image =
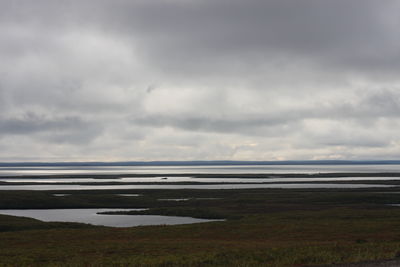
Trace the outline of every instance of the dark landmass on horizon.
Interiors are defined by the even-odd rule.
[[[350,165],[387,164],[400,164],[400,160],[299,160],[277,161],[241,161],[219,160],[214,161],[131,161],[109,162],[0,162],[0,167],[42,167],[46,166],[50,167],[77,166],[207,166],[230,165]]]

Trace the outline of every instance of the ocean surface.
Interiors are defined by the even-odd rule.
[[[33,190],[38,191],[53,190],[118,190],[122,189],[126,190],[131,189],[167,189],[171,190],[176,189],[252,189],[256,188],[275,189],[309,189],[328,188],[337,189],[376,188],[395,187],[395,185],[382,185],[377,182],[376,184],[369,184],[333,183],[303,183],[297,184],[293,183],[281,184],[217,184],[213,185],[207,184],[185,185],[145,185],[64,185],[60,184],[52,185],[8,185],[0,186],[0,190]]]
[[[391,164],[385,165],[359,164],[357,165],[240,165],[200,166],[95,166],[85,167],[79,166],[63,167],[0,167],[0,190],[94,190],[117,189],[237,189],[260,188],[280,188],[285,189],[308,188],[356,188],[389,187],[395,186],[383,181],[399,181],[400,177],[313,177],[309,178],[287,177],[278,177],[281,173],[289,174],[342,173],[389,172],[400,172],[400,165]],[[124,177],[100,179],[96,179],[95,175],[101,174],[144,174],[155,174],[155,177]],[[240,177],[230,178],[218,177],[219,174],[274,174],[272,178],[252,178]],[[77,176],[69,178],[46,177],[46,175],[62,175],[64,174]],[[201,178],[190,175],[199,174],[214,174],[213,177]],[[186,175],[178,177],[170,176],[174,174]],[[38,176],[36,177],[17,177],[19,176]],[[86,176],[79,178],[79,173]],[[362,181],[369,181],[364,185]],[[93,173],[94,178],[90,177]]]
[[[184,174],[207,173],[224,174],[233,173],[237,174],[244,173],[277,173],[319,173],[342,172],[400,172],[400,165],[396,164],[358,164],[354,165],[239,165],[199,166],[93,166],[87,167],[83,166],[61,167],[0,167],[0,176],[38,175],[67,174],[124,174],[128,173],[141,174]]]

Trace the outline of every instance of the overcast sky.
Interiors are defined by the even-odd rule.
[[[56,161],[183,160],[297,160],[328,159],[400,159],[400,0],[245,0],[20,0],[0,0],[0,161]]]

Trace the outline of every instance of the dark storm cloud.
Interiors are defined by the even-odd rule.
[[[73,129],[82,127],[85,123],[78,118],[74,117],[67,117],[45,118],[31,113],[27,113],[29,114],[25,114],[19,118],[2,118],[0,121],[0,134],[31,134],[36,132],[54,130],[63,130],[71,128]]]
[[[263,1],[254,0],[246,1],[226,1],[143,1],[135,2],[119,1],[108,8],[107,14],[101,14],[110,21],[105,27],[110,27],[112,31],[118,31],[126,35],[139,36],[144,40],[140,47],[152,61],[164,68],[184,74],[189,71],[200,72],[220,70],[245,63],[246,68],[249,64],[262,64],[281,56],[286,60],[300,57],[328,67],[344,68],[362,72],[367,71],[378,71],[393,72],[394,67],[400,68],[398,48],[400,44],[399,29],[399,20],[397,19],[398,1],[387,1],[383,4],[373,0],[333,1],[305,0],[301,1],[285,0]]]
[[[93,124],[93,122],[85,121],[78,117],[53,117],[43,116],[32,113],[28,113],[21,116],[12,118],[0,118],[0,137],[3,137],[15,135],[26,135],[34,140],[38,138],[45,142],[53,142],[77,144],[87,142],[99,135],[101,133],[101,129],[98,124]]]
[[[143,53],[154,65],[170,72],[182,74],[194,72],[200,75],[209,72],[243,64],[262,64],[281,56],[287,59],[302,57],[323,65],[353,69],[357,71],[382,71],[391,72],[400,65],[398,49],[400,42],[397,14],[399,1],[389,0],[382,3],[373,0],[333,1],[305,0],[300,1],[286,0],[263,1],[259,0],[240,1],[236,0],[202,1],[128,1],[124,0],[108,1],[35,1],[35,5],[29,1],[7,1],[2,14],[6,21],[28,23],[40,28],[46,28],[54,32],[72,27],[93,28],[104,31],[111,36],[121,34]]]
[[[132,119],[133,123],[146,126],[161,127],[174,127],[185,130],[194,131],[226,133],[235,133],[263,135],[267,129],[272,135],[272,130],[277,130],[277,127],[284,127],[289,122],[290,118],[286,117],[279,117],[267,119],[268,118],[249,118],[245,119],[233,118],[222,118],[187,117],[181,118],[169,116],[171,117],[159,115],[160,116],[151,116]],[[280,128],[280,133],[276,132],[277,135],[283,135],[282,128]]]

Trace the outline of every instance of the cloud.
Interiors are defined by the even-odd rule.
[[[320,67],[342,69],[358,72],[365,75],[373,72],[392,73],[399,56],[397,50],[399,44],[398,29],[399,24],[395,11],[399,4],[395,1],[388,1],[384,6],[373,1],[325,1],[305,0],[295,3],[289,0],[260,1],[256,0],[244,1],[221,1],[182,2],[178,1],[117,1],[109,6],[112,12],[98,12],[98,17],[107,22],[106,29],[137,41],[136,44],[154,66],[164,69],[168,69],[169,73],[181,76],[190,75],[201,76],[217,71],[222,73],[239,71],[243,72],[248,67],[256,68],[274,61],[289,63],[293,60],[301,60],[310,61]]]
[[[61,117],[57,116],[51,117],[40,115],[33,113],[26,113],[21,116],[12,118],[0,118],[0,137],[13,136],[25,136],[31,138],[33,142],[37,141],[63,143],[80,144],[89,142],[94,138],[101,134],[102,130],[100,125],[89,121],[85,121],[78,117]]]
[[[286,0],[227,0],[183,1],[179,0],[131,1],[125,0],[39,1],[16,0],[0,2],[0,142],[2,160],[28,159],[65,160],[78,160],[247,159],[252,160],[334,158],[398,158],[400,121],[399,67],[400,23],[397,12],[400,5],[398,0],[388,0],[383,4],[373,0],[329,1],[307,0],[296,1]]]

